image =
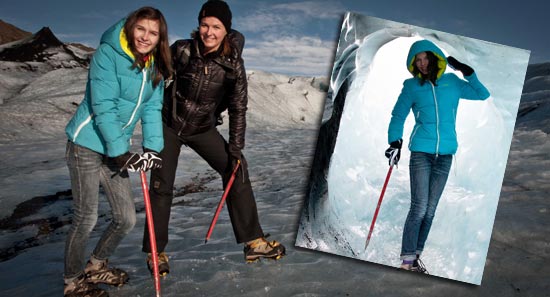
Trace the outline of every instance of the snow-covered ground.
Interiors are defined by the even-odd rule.
[[[547,133],[527,127],[515,132],[481,287],[400,271],[384,266],[294,247],[294,243],[313,155],[324,94],[318,91],[318,80],[311,85],[312,78],[292,78],[273,74],[249,71],[250,85],[249,126],[245,151],[263,229],[287,246],[287,256],[280,260],[246,264],[243,259],[242,246],[236,244],[226,210],[222,214],[210,241],[205,246],[204,237],[222,191],[221,181],[205,162],[189,150],[183,150],[176,182],[177,203],[173,206],[168,249],[172,272],[162,280],[162,296],[442,296],[548,296],[550,268],[548,180],[550,142]],[[62,291],[63,257],[64,240],[71,215],[70,184],[64,159],[65,139],[63,128],[82,96],[87,72],[82,69],[59,69],[49,72],[0,72],[0,86],[6,86],[14,95],[5,97],[0,107],[0,182],[2,207],[0,217],[0,296],[59,296]],[[137,227],[125,238],[110,262],[130,272],[130,283],[121,288],[109,288],[110,296],[150,296],[154,294],[154,285],[147,269],[141,249],[144,215],[141,189],[136,175],[132,179],[138,214]],[[100,218],[89,244],[90,251],[109,221],[108,206],[104,198],[100,207]],[[12,84],[7,77],[14,77],[20,80]]]

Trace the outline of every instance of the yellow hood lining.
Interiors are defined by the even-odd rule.
[[[445,71],[447,63],[445,58],[433,51],[430,51],[437,57],[438,61],[438,66],[439,70],[437,75],[437,79],[438,79],[442,76]],[[413,73],[414,69],[414,64],[415,58],[413,58],[408,68],[409,72],[412,73]],[[422,77],[421,76],[420,72],[417,76],[420,77]]]
[[[135,60],[135,57],[132,52],[129,46],[126,34],[125,33],[124,29],[123,27],[120,31],[120,36],[119,38],[121,47],[126,54],[134,60]],[[146,69],[152,66],[153,60],[154,58],[151,54],[150,57],[147,61],[145,65]]]

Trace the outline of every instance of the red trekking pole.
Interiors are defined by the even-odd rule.
[[[205,244],[206,244],[210,237],[216,223],[219,215],[224,203],[233,183],[238,169],[240,164],[240,160],[239,159],[235,167],[232,172],[232,174],[229,180],[225,190],[219,203],[217,207],[216,211],[209,228],[205,239]]]
[[[144,171],[140,170],[141,183],[144,197],[144,201],[146,212],[147,224],[149,234],[150,244],[152,255],[154,280],[155,284],[156,296],[160,297],[160,281],[158,263],[158,258],[154,226],[151,206],[150,201],[149,192],[146,178],[146,174]]]
[[[366,241],[365,246],[365,250],[366,250],[370,240],[374,227],[377,217],[381,204],[385,191],[391,175],[394,164],[392,162],[389,169],[381,192],[375,212],[373,217],[368,235]]]

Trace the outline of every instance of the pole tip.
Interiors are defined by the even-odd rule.
[[[206,244],[208,242],[208,238],[207,240],[206,238],[204,243]]]

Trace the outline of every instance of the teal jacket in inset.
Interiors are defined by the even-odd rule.
[[[437,57],[440,70],[437,77],[435,87],[428,79],[422,86],[420,77],[411,78],[404,81],[401,93],[393,109],[388,131],[388,142],[390,143],[403,137],[404,123],[412,108],[416,123],[410,137],[409,146],[410,151],[437,154],[455,154],[458,146],[455,128],[457,111],[459,99],[484,100],[490,96],[489,92],[478,79],[475,73],[469,76],[465,77],[466,81],[451,73],[444,73],[447,63],[445,56],[441,50],[433,43],[427,40],[419,40],[412,45],[407,58],[407,68],[412,74],[415,55],[422,52],[431,51]]]
[[[85,95],[75,114],[69,122],[65,130],[69,140],[79,145],[110,157],[122,155],[130,150],[130,140],[138,120],[141,119],[143,135],[143,147],[160,153],[163,147],[162,120],[161,114],[164,86],[162,81],[154,89],[152,82],[152,60],[145,69],[132,68],[134,58],[128,46],[128,41],[123,30],[125,18],[110,28],[102,35],[100,44],[93,56],[90,65]]]

